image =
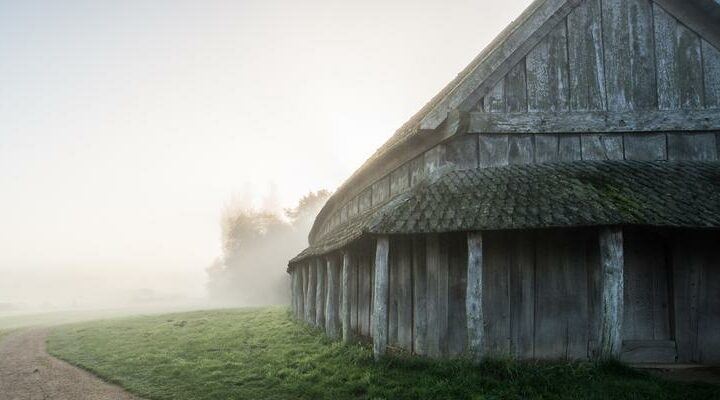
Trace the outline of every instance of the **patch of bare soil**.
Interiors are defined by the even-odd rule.
[[[140,400],[121,388],[107,383],[86,371],[80,369],[49,355],[46,350],[47,329],[29,329],[19,331],[9,334],[0,340],[0,400],[34,400],[38,399],[69,400],[82,400],[86,399],[101,400]]]

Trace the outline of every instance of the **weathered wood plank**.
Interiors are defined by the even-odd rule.
[[[390,181],[388,175],[372,185],[372,208],[376,207],[388,200],[390,191]]]
[[[526,64],[524,59],[512,68],[504,78],[505,96],[505,112],[526,112],[528,109],[526,71]]]
[[[535,146],[534,148],[535,152],[534,159],[536,163],[556,161],[559,159],[559,140],[557,135],[547,134],[535,135]]]
[[[520,133],[590,133],[681,131],[704,131],[720,129],[720,112],[716,108],[707,110],[670,110],[666,111],[650,110],[635,112],[604,112],[600,111],[553,113],[513,113],[497,114],[471,113],[468,133],[491,133],[495,134]]]
[[[412,287],[413,283],[412,268],[412,249],[411,242],[406,238],[402,238],[397,241],[396,253],[397,283],[397,342],[398,346],[408,351],[412,351],[413,343],[413,308]]]
[[[426,152],[424,156],[425,165],[424,166],[424,174],[427,175],[431,174],[439,168],[445,164],[445,144],[439,144],[434,147]]]
[[[423,179],[424,175],[424,155],[422,155],[412,160],[408,163],[409,167],[410,177],[410,186],[412,187],[416,185],[419,181]]]
[[[484,98],[483,104],[485,113],[498,113],[506,111],[505,102],[505,81],[501,79]]]
[[[371,268],[369,258],[364,253],[360,259],[359,270],[359,305],[358,316],[361,336],[370,337],[370,311],[371,289]]]
[[[510,350],[510,310],[509,287],[509,264],[508,233],[500,232],[483,232],[483,238],[482,297],[482,304],[485,327],[484,331],[485,353],[492,355],[508,355]]]
[[[394,196],[405,191],[410,187],[410,182],[409,167],[408,163],[403,165],[391,173],[390,178],[390,197]]]
[[[359,309],[359,298],[358,294],[359,290],[359,277],[358,273],[359,269],[359,258],[357,252],[354,252],[352,259],[351,257],[350,282],[350,325],[353,336],[356,336],[360,334],[358,317]]]
[[[368,188],[359,194],[359,212],[363,212],[370,209],[372,206],[372,188]]]
[[[297,292],[296,287],[296,278],[295,271],[294,269],[289,272],[290,276],[291,301],[291,311],[293,315],[294,318],[297,318],[297,307],[296,296]]]
[[[581,160],[581,144],[579,135],[563,134],[565,135],[559,135],[558,152],[558,161],[574,161]]]
[[[653,7],[655,31],[655,52],[656,56],[658,107],[662,110],[688,109],[701,108],[703,104],[703,71],[700,38],[680,23],[655,3]]]
[[[706,12],[708,9],[712,10],[716,6],[709,2],[705,2],[704,7],[698,7],[699,2],[689,2],[686,0],[653,0],[654,3],[659,5],[682,23],[707,40],[717,48],[720,48],[720,33],[717,29],[717,13]]]
[[[427,328],[428,324],[427,303],[427,276],[425,236],[415,236],[412,243],[413,269],[413,351],[417,354],[423,355],[427,354]]]
[[[606,110],[605,78],[601,19],[601,0],[585,0],[567,16],[568,32],[568,47],[570,91],[570,109],[578,111]]]
[[[648,161],[667,160],[667,141],[666,134],[662,133],[656,134],[646,133],[648,134],[626,134],[624,137],[624,152],[626,160],[637,160]]]
[[[351,323],[351,271],[352,265],[351,254],[346,250],[343,254],[343,259],[341,279],[342,279],[342,298],[340,311],[341,315],[342,329],[342,338],[344,343],[349,343],[352,338]]]
[[[605,44],[604,55],[608,111],[620,111],[654,109],[657,105],[656,78],[655,59],[653,41],[653,25],[651,0],[603,0],[602,4],[603,40]]]
[[[522,135],[510,135],[508,141],[508,164],[525,164],[532,163],[534,158],[534,152],[533,135],[520,134]]]
[[[698,341],[701,295],[701,288],[703,277],[703,253],[707,252],[696,235],[689,235],[685,232],[673,236],[672,258],[673,298],[675,322],[674,337],[676,338],[678,362],[683,363],[696,363],[700,361]],[[717,248],[717,242],[712,245]]]
[[[468,351],[475,362],[481,361],[484,356],[485,346],[484,333],[483,294],[483,245],[482,234],[478,232],[472,232],[467,234],[467,246],[468,250],[467,271],[466,306],[468,341]]]
[[[509,143],[507,135],[479,135],[479,167],[483,168],[508,165],[508,149]]]
[[[676,359],[676,344],[674,340],[624,340],[620,360],[629,363],[660,363],[667,364],[674,363]]]
[[[716,161],[718,158],[716,140],[716,133],[668,133],[668,160],[675,160],[698,161]]]
[[[317,276],[316,271],[316,266],[313,259],[307,262],[308,276],[308,291],[306,307],[306,322],[311,325],[315,325],[316,319],[316,280]]]
[[[704,96],[706,108],[720,108],[720,51],[704,40],[702,42],[703,72],[704,78]]]
[[[441,356],[448,355],[449,333],[449,317],[450,319],[449,304],[450,299],[449,290],[449,257],[448,234],[438,235],[439,245],[436,259],[437,263],[436,275],[437,279],[437,315],[436,324],[438,332],[438,349]]]
[[[586,134],[581,136],[582,156],[583,160],[624,160],[623,134]]]
[[[326,281],[326,266],[321,257],[314,260],[315,264],[315,271],[317,275],[316,280],[316,304],[315,325],[321,328],[325,328],[325,306],[327,294],[326,289],[327,284]]]
[[[720,361],[720,273],[718,260],[720,260],[720,246],[717,245],[720,238],[720,233],[707,231],[709,232],[697,232],[694,242],[697,247],[694,253],[701,267],[702,278],[700,283],[698,309],[700,316],[698,320],[698,336],[697,340],[698,356],[698,361],[705,365],[718,365]]]
[[[567,33],[565,24],[561,23],[543,39],[538,44],[526,57],[527,89],[528,111],[534,112],[541,111],[567,111],[569,100]]]
[[[512,233],[509,248],[511,252],[511,260],[509,273],[510,320],[511,353],[520,358],[530,358],[534,356],[535,286],[535,241],[533,232],[519,232]]]
[[[427,355],[434,357],[439,357],[442,355],[441,344],[442,331],[447,325],[447,314],[442,314],[446,309],[442,304],[442,299],[440,298],[442,291],[442,283],[447,281],[441,277],[441,270],[445,265],[442,259],[443,253],[439,235],[435,234],[426,235],[426,244],[427,294],[427,301],[426,305],[427,309]]]
[[[375,360],[379,360],[385,353],[388,342],[387,333],[388,301],[389,279],[389,264],[388,260],[389,250],[389,238],[386,236],[379,236],[376,241],[375,273],[374,282],[373,321],[373,353]]]
[[[339,257],[336,255],[329,255],[327,261],[327,274],[328,278],[327,283],[327,300],[325,308],[326,312],[326,326],[325,324],[326,333],[330,338],[335,339],[339,338],[341,333],[339,313],[339,288],[340,284],[339,269]]]
[[[478,135],[460,135],[462,136],[457,136],[446,143],[446,161],[454,165],[454,169],[472,169],[478,167]]]
[[[602,288],[600,305],[600,327],[598,357],[603,358],[618,358],[622,349],[623,315],[624,273],[623,234],[621,228],[602,228],[599,233]]]
[[[388,280],[387,323],[387,344],[393,347],[397,347],[398,335],[398,291],[399,287],[398,282],[397,251],[398,246],[396,237],[390,240],[390,247],[388,259],[389,276]]]
[[[303,320],[305,313],[304,309],[305,289],[303,273],[303,269],[301,265],[296,266],[297,278],[297,291],[298,299],[297,297],[298,307],[298,317],[297,315],[298,320]]]

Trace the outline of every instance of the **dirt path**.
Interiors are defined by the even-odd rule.
[[[64,400],[81,400],[85,399],[100,400],[104,399],[113,400],[139,400],[117,386],[106,383],[89,373],[48,355],[46,351],[47,329],[29,329],[12,333],[0,339],[0,400],[39,400],[43,399]]]

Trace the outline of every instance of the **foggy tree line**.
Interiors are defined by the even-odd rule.
[[[310,192],[299,200],[297,206],[280,212],[249,207],[225,207],[221,217],[222,256],[217,258],[207,269],[208,277],[208,291],[211,301],[227,305],[258,305],[287,303],[289,300],[286,267],[287,261],[296,255],[307,246],[307,235],[317,214],[331,193],[326,190],[320,190],[316,192]]]

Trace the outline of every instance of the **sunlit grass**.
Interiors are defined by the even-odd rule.
[[[590,363],[523,363],[505,360],[488,361],[477,367],[464,360],[436,362],[405,355],[397,355],[379,363],[373,363],[370,346],[363,344],[344,345],[329,341],[317,331],[292,321],[284,308],[204,311],[83,323],[55,328],[49,339],[49,349],[52,354],[94,372],[105,379],[119,384],[137,394],[150,399],[501,399],[509,398],[624,399],[714,398],[718,396],[718,388],[710,385],[672,383],[614,364],[597,366]]]

